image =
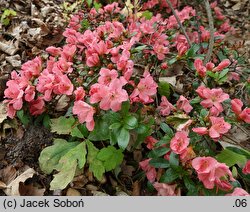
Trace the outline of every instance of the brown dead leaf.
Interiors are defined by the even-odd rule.
[[[2,101],[0,104],[0,125],[6,118],[7,120],[7,108],[6,103],[5,105]]]
[[[0,177],[3,182],[7,185],[16,178],[17,174],[17,173],[16,169],[12,166],[8,166],[5,168],[0,170]]]
[[[24,182],[29,178],[34,177],[32,176],[36,173],[34,169],[33,168],[29,168],[21,174],[15,179],[8,184],[7,183],[7,187],[4,191],[6,195],[11,196],[20,196],[19,189],[19,184],[20,182]]]
[[[9,55],[13,56],[18,50],[18,41],[15,42],[11,41],[6,41],[2,39],[0,42],[0,50],[4,52]]]
[[[21,66],[21,59],[20,55],[12,55],[14,56],[10,56],[6,57],[6,61],[10,63],[14,68],[20,68]]]
[[[69,188],[66,193],[66,196],[81,196],[81,194],[78,190],[71,188]]]
[[[141,185],[139,181],[135,181],[134,183],[133,181],[132,190],[132,196],[140,196],[140,193]]]
[[[43,196],[46,189],[41,189],[33,185],[34,184],[25,185],[25,183],[21,182],[19,184],[19,190],[20,196]]]
[[[57,101],[56,108],[54,108],[58,111],[62,111],[68,106],[70,99],[68,96],[64,95],[58,98],[58,103]]]
[[[0,189],[6,189],[7,186],[6,185],[4,182],[0,181]]]

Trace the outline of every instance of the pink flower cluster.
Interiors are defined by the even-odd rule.
[[[211,157],[198,157],[194,159],[193,158],[192,165],[193,167],[196,171],[198,175],[199,180],[204,184],[205,188],[209,189],[213,189],[215,185],[216,187],[227,191],[232,189],[232,185],[230,184],[228,180],[233,181],[235,181],[230,170],[228,166],[223,163],[220,163],[215,159]]]
[[[249,124],[250,122],[250,108],[246,108],[243,110],[242,111],[243,104],[241,100],[239,99],[233,99],[232,101],[231,99],[232,110],[236,115],[239,120],[243,120],[245,122]]]
[[[192,128],[193,131],[200,135],[204,135],[208,134],[213,140],[217,141],[222,135],[227,133],[230,130],[231,126],[229,123],[225,122],[223,117],[217,117],[211,116],[209,117],[210,121],[210,125],[211,125],[209,129],[205,127],[202,127]]]
[[[11,74],[11,80],[10,80],[6,83],[7,87],[5,91],[4,90],[5,99],[6,97],[5,103],[7,103],[7,113],[10,118],[13,118],[18,110],[22,109],[24,100],[28,102],[29,102],[29,106],[30,112],[33,115],[37,115],[43,112],[44,110],[44,100],[40,97],[35,98],[36,93],[35,92],[35,87],[33,84],[34,79],[38,76],[42,70],[42,61],[40,57],[36,57],[36,58],[32,60],[27,62],[22,65],[20,73],[18,74],[14,70]]]
[[[229,95],[223,92],[224,91],[220,88],[216,88],[210,89],[203,86],[200,86],[196,91],[201,98],[203,99],[200,104],[205,108],[210,108],[210,115],[215,116],[217,116],[224,110],[221,104],[223,102],[228,99],[229,99]]]
[[[173,152],[177,154],[181,154],[185,153],[189,144],[190,138],[188,137],[188,133],[184,131],[179,131],[181,132],[176,132],[175,136],[171,139],[170,143],[170,147]]]
[[[156,169],[154,167],[150,166],[149,162],[151,159],[152,158],[148,159],[147,159],[140,162],[139,165],[142,170],[146,172],[146,176],[147,178],[151,183],[155,181],[157,173],[156,174]]]
[[[211,62],[208,62],[204,67],[203,62],[201,59],[195,59],[194,64],[194,66],[197,72],[201,77],[205,77],[206,76],[206,72],[208,71],[217,72],[221,71],[229,66],[231,63],[229,59],[225,59],[218,64],[219,65],[215,67],[215,64]]]

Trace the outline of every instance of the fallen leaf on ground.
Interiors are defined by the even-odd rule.
[[[25,171],[14,180],[8,184],[6,189],[4,190],[2,191],[4,191],[6,195],[11,196],[20,196],[19,187],[19,183],[21,182],[25,182],[28,178],[32,178],[35,173],[36,173],[34,169],[33,168],[29,168]]]
[[[69,188],[66,193],[66,196],[81,196],[81,194],[78,190],[71,188]]]
[[[5,104],[1,102],[0,105],[0,125],[6,118],[7,120],[7,109],[6,104]]]
[[[32,184],[26,185],[22,182],[20,182],[19,185],[19,192],[21,196],[43,196],[46,189],[42,188],[44,189],[41,189],[37,187]]]

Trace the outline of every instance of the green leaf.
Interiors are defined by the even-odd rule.
[[[250,159],[250,152],[244,149],[242,149],[232,146],[227,147],[225,148],[227,149],[238,154],[246,156],[247,159]]]
[[[171,59],[168,61],[169,66],[170,65],[174,64],[177,60],[177,58],[175,57]]]
[[[79,169],[83,168],[85,164],[86,160],[86,144],[82,142],[83,143],[75,142],[68,142],[62,139],[56,139],[53,146],[48,147],[43,150],[39,158],[39,163],[41,170],[47,174],[50,174],[54,169],[58,171],[58,173],[54,175],[54,179],[52,181],[50,185],[50,189],[53,190],[59,189],[63,189],[72,181],[75,174],[76,169],[77,165]]]
[[[167,96],[165,97],[169,98],[171,92],[170,90],[171,86],[168,82],[162,81],[160,81],[158,85],[158,90],[160,95],[163,96]]]
[[[94,7],[96,10],[97,12],[102,6],[102,4],[100,3],[94,2]]]
[[[191,100],[190,103],[191,105],[200,103],[201,101],[200,97],[197,96],[197,97]]]
[[[64,116],[60,116],[59,118],[51,119],[51,125],[50,123],[51,128],[51,132],[56,132],[58,134],[70,134],[72,130],[72,126],[74,125],[75,121],[74,117],[72,117],[72,116],[68,118]]]
[[[115,147],[111,146],[109,146],[106,148],[101,149],[99,153],[97,155],[97,159],[101,160],[102,161],[106,171],[110,171],[114,169],[119,165],[122,163],[123,159],[123,154],[121,149],[118,149],[118,151]]]
[[[214,78],[215,78],[215,73],[211,71],[207,71],[206,74],[211,77]]]
[[[160,125],[160,127],[168,136],[172,137],[174,134],[173,130],[165,123],[163,121]]]
[[[63,172],[62,170],[57,174],[54,175],[54,179],[51,181],[50,186],[50,190],[64,189],[73,179],[75,174],[75,171],[77,166],[77,162],[74,160],[70,160],[66,162],[65,163],[63,168]],[[61,162],[64,163],[64,161]]]
[[[165,175],[164,173],[160,179],[160,182],[165,183],[171,183],[178,178],[178,173],[177,173],[171,168],[169,168],[165,173]]]
[[[99,117],[95,122],[95,127],[93,131],[91,131],[88,137],[89,140],[96,141],[100,141],[109,139],[110,134],[109,127],[110,125],[108,120],[101,117]]]
[[[164,155],[168,152],[169,152],[170,149],[165,147],[158,147],[160,148],[156,148],[149,152],[148,157],[149,158],[156,158],[160,157]]]
[[[129,112],[130,106],[130,102],[128,101],[126,101],[122,103],[121,112],[122,116],[125,117]]]
[[[125,150],[129,142],[130,138],[130,134],[128,130],[124,128],[121,128],[118,132],[120,133],[116,135],[117,141],[118,144],[120,148],[124,150],[124,148]]]
[[[84,138],[84,136],[78,128],[78,126],[76,126],[72,129],[71,134],[71,136],[80,138]]]
[[[120,122],[115,122],[117,123],[113,123],[113,124],[109,126],[109,130],[110,128],[111,130],[120,128],[122,125]]]
[[[91,7],[93,0],[86,0],[88,7]]]
[[[228,166],[230,167],[236,164],[240,165],[244,165],[245,164],[247,160],[246,156],[236,153],[232,151],[227,148],[225,149],[220,153],[216,156],[217,160],[220,162],[224,163]]]
[[[42,151],[39,158],[39,165],[41,169],[44,173],[49,174],[56,168],[61,157],[66,154],[69,150],[79,144],[78,142],[67,142],[66,140],[62,139],[55,139],[53,145],[45,148]]]
[[[207,117],[209,115],[209,111],[205,109],[202,109],[200,113],[200,116],[203,118]]]
[[[105,172],[105,168],[102,161],[98,159],[97,160],[97,156],[99,152],[99,151],[94,145],[92,142],[88,141],[86,142],[88,149],[88,153],[87,160],[89,164],[89,169],[94,175],[98,180],[102,180],[103,176],[103,175]]]
[[[51,121],[49,115],[47,114],[45,114],[43,118],[43,126],[47,128],[50,128]]]
[[[126,116],[124,119],[124,125],[123,127],[128,130],[130,130],[136,128],[138,124],[137,118],[133,116],[129,115],[130,116]]]
[[[223,70],[219,73],[219,79],[221,79],[226,76],[229,71],[229,69],[227,68]]]
[[[97,160],[94,161],[96,162],[90,163],[89,168],[90,171],[94,173],[93,174],[97,179],[97,180],[101,181],[103,177],[103,175],[105,172],[105,168],[102,162],[103,161]]]
[[[184,179],[184,184],[185,186],[188,190],[188,195],[191,196],[196,196],[198,195],[198,191],[196,187],[196,184],[188,177],[190,176],[186,176],[182,179]]]
[[[168,168],[170,166],[169,161],[163,158],[152,158],[149,162],[150,165],[156,168]]]
[[[169,161],[170,165],[173,169],[179,166],[179,158],[178,154],[176,154],[173,152],[170,153],[170,157]]]
[[[17,117],[19,118],[23,125],[27,126],[31,120],[29,116],[26,114],[25,114],[23,110],[19,110],[18,112],[17,110]]]
[[[148,20],[150,20],[152,18],[153,14],[153,13],[147,10],[143,12],[142,15],[144,17]]]
[[[200,48],[200,45],[198,44],[193,44],[191,48],[186,52],[186,56],[189,57],[194,57],[196,53]]]

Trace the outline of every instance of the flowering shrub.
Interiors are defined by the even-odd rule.
[[[104,173],[114,170],[123,162],[124,152],[139,148],[145,148],[146,154],[139,166],[149,181],[148,185],[161,195],[248,195],[247,191],[241,189],[241,182],[249,182],[249,167],[250,151],[233,146],[223,149],[221,144],[224,135],[228,134],[233,125],[250,123],[250,110],[247,106],[242,109],[244,100],[227,90],[228,84],[233,86],[239,81],[248,86],[249,81],[244,81],[245,73],[238,64],[238,58],[235,52],[224,44],[225,33],[233,30],[215,3],[211,4],[216,21],[214,56],[204,65],[204,58],[207,52],[210,33],[205,20],[190,6],[182,6],[176,12],[180,20],[179,24],[166,1],[156,1],[150,0],[137,4],[124,6],[115,2],[104,7],[88,8],[73,15],[67,29],[64,31],[65,43],[60,47],[47,47],[47,57],[40,56],[23,64],[21,70],[12,72],[5,91],[5,99],[8,109],[8,116],[13,119],[16,115],[22,120],[31,120],[30,116],[36,117],[58,135],[64,135],[66,139],[57,138],[52,146],[46,148],[42,151],[39,161],[42,170],[49,175],[54,170],[58,171],[51,183],[51,189],[63,189],[72,181],[77,169],[88,168],[98,180],[102,179]],[[175,76],[174,72],[177,64],[184,64],[181,73],[191,78],[191,84],[177,79],[185,88],[177,90],[177,83],[170,83],[169,78]],[[191,43],[179,28],[180,23],[185,26]],[[172,5],[176,8],[179,1],[171,0]],[[231,157],[229,164],[224,156]],[[97,142],[103,141],[101,146]]]

